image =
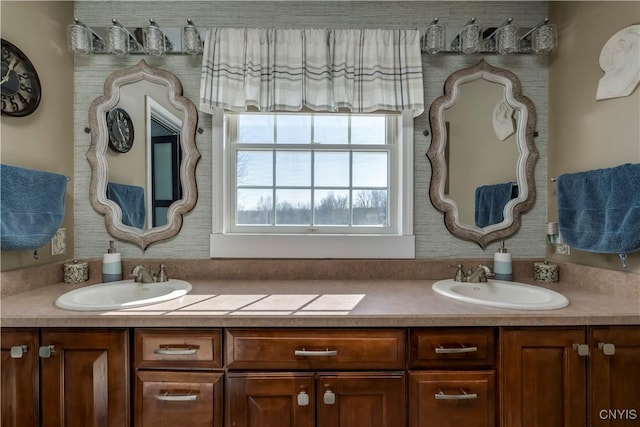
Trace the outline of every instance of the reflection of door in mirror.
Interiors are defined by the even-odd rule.
[[[458,101],[445,111],[445,119],[448,123],[449,139],[447,144],[449,151],[449,197],[456,202],[459,212],[459,221],[464,224],[477,224],[478,209],[484,210],[484,206],[477,206],[482,198],[481,194],[491,186],[516,182],[516,167],[518,163],[519,152],[516,136],[512,134],[503,140],[496,134],[494,114],[497,105],[503,103],[506,98],[504,85],[482,79],[478,79],[460,84]],[[520,112],[515,112],[512,119],[518,120]],[[492,208],[502,211],[505,206]],[[489,225],[485,222],[482,226]],[[511,192],[507,199],[511,198]]]
[[[179,175],[181,159],[179,128],[177,132],[158,121],[152,114],[151,137],[151,186],[151,197],[149,213],[153,227],[164,226],[167,222],[167,216],[168,208],[177,200],[181,199],[182,195]]]

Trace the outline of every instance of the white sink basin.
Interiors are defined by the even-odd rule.
[[[181,280],[171,279],[167,282],[151,283],[137,283],[130,279],[125,280],[99,284],[76,289],[63,294],[56,300],[55,305],[62,309],[82,311],[95,311],[112,310],[142,306],[171,300],[182,296],[191,291],[192,287],[190,283]]]
[[[569,303],[568,299],[559,293],[545,288],[512,281],[490,280],[485,283],[475,283],[457,282],[452,279],[448,279],[435,282],[432,287],[434,291],[442,295],[456,300],[474,304],[504,308],[526,310],[548,310],[566,307]]]

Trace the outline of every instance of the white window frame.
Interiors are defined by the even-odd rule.
[[[415,239],[413,235],[413,119],[410,111],[406,111],[401,114],[398,128],[395,171],[391,181],[395,181],[396,194],[395,203],[390,199],[390,214],[396,219],[391,233],[351,234],[310,234],[239,233],[231,231],[231,222],[235,215],[235,206],[229,204],[233,199],[228,193],[231,169],[227,163],[231,157],[229,147],[225,137],[225,127],[227,123],[223,109],[217,109],[212,117],[212,155],[213,159],[212,214],[212,232],[210,240],[210,257],[215,258],[415,258]]]

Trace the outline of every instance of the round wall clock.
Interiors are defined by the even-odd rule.
[[[109,134],[109,145],[112,150],[121,153],[126,153],[131,149],[134,139],[134,131],[133,124],[129,115],[126,111],[120,108],[114,108],[107,113],[107,126]]]
[[[0,76],[1,96],[1,111],[2,115],[19,117],[28,115],[35,111],[39,104],[41,96],[41,87],[39,78],[35,68],[28,58],[21,50],[11,43],[1,38],[1,72]]]

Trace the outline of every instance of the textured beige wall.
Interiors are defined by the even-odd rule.
[[[595,97],[599,80],[604,74],[599,65],[599,58],[602,47],[613,34],[626,27],[640,22],[640,2],[635,1],[623,2],[602,1],[592,2],[552,2],[549,6],[551,21],[558,24],[560,45],[550,64],[549,79],[549,118],[548,171],[550,178],[561,174],[615,166],[625,163],[640,163],[640,87],[636,89],[630,96],[597,101]],[[571,256],[552,256],[555,260],[615,269],[621,269],[622,265],[617,255],[603,255],[572,251]],[[550,220],[557,220],[557,210],[555,184],[550,183],[549,188],[548,215]],[[640,253],[629,255],[627,262],[630,271],[640,272]]]
[[[21,49],[35,66],[41,81],[42,95],[40,105],[34,113],[25,117],[1,117],[1,163],[63,174],[70,177],[74,176],[73,151],[74,147],[73,120],[73,58],[66,46],[66,25],[73,21],[73,1],[4,1],[0,2],[1,22],[1,36]],[[73,180],[68,183],[65,205],[65,216],[62,227],[66,228],[67,236],[66,241],[67,249],[65,254],[52,256],[49,243],[38,250],[40,258],[35,260],[31,251],[1,251],[1,271],[65,260],[72,257],[74,252],[73,241]]]

